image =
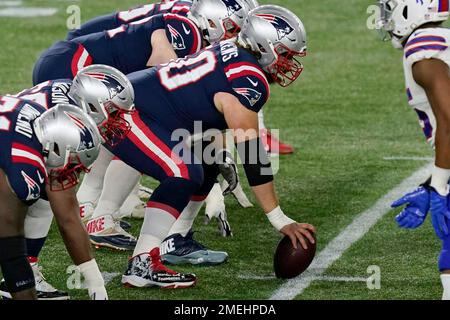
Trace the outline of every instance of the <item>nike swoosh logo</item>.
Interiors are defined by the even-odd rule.
[[[44,183],[45,179],[43,178],[42,177],[39,170],[37,170],[38,177],[41,184]]]
[[[191,32],[191,30],[187,29],[184,23],[182,23],[183,28],[185,33],[187,34],[185,35],[189,35]]]
[[[259,83],[258,81],[255,82],[251,80],[251,79],[247,77],[248,81],[255,87],[257,87]]]

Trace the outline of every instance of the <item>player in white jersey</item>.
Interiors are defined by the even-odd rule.
[[[384,40],[391,39],[394,47],[403,50],[403,61],[407,94],[410,106],[415,109],[419,117],[421,125],[427,139],[435,149],[435,165],[430,179],[414,191],[406,195],[392,204],[393,207],[406,205],[402,212],[396,217],[399,227],[413,229],[419,227],[424,221],[430,211],[432,224],[438,237],[442,240],[442,250],[440,254],[438,263],[443,287],[443,299],[450,300],[450,213],[449,208],[450,200],[448,183],[450,175],[450,30],[441,26],[442,22],[447,20],[449,16],[449,0],[379,0],[381,16],[378,22],[378,29],[383,32]]]

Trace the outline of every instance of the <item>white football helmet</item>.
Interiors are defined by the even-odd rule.
[[[194,0],[189,13],[187,17],[194,21],[202,32],[203,38],[211,44],[217,42],[235,37],[239,32],[250,10],[254,9],[258,4],[256,0]]]
[[[380,14],[377,23],[377,27],[384,41],[392,40],[392,43],[395,48],[402,49],[404,43],[411,34],[419,27],[424,24],[432,22],[441,22],[447,20],[449,16],[449,0],[379,0]]]
[[[92,117],[98,126],[102,136],[108,144],[114,145],[123,140],[131,129],[130,125],[123,117],[124,114],[128,114],[134,112],[134,90],[130,82],[125,75],[118,70],[112,67],[104,65],[91,65],[79,71],[75,78],[68,94],[70,98],[90,116]]]
[[[294,82],[300,75],[303,70],[303,66],[298,58],[306,55],[307,47],[307,42],[306,31],[302,22],[294,13],[282,7],[274,5],[264,5],[258,7],[250,12],[238,36],[237,41],[240,45],[251,50],[257,58],[260,65],[272,77],[274,81],[285,87]]]
[[[60,104],[46,111],[33,122],[34,131],[43,148],[43,155],[48,173],[50,186],[53,191],[64,190],[73,187],[78,183],[78,174],[83,171],[88,172],[90,167],[98,156],[102,140],[96,124],[90,117],[77,106],[66,104]]]

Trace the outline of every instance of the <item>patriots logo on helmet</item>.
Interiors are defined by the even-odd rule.
[[[80,143],[77,149],[78,152],[88,150],[94,147],[95,145],[93,136],[92,132],[88,129],[80,119],[74,115],[68,112],[65,112],[65,113],[79,129],[80,133]]]
[[[169,24],[167,26],[170,34],[171,36],[171,42],[175,50],[182,50],[186,49],[185,43],[183,38],[181,34],[173,27]]]
[[[87,75],[103,82],[108,89],[109,90],[110,98],[111,99],[115,98],[118,95],[125,89],[115,78],[108,75],[104,73],[86,73],[86,75]]]
[[[234,91],[239,94],[245,97],[249,102],[251,106],[253,106],[261,99],[262,95],[263,94],[254,89],[250,88],[233,88]]]
[[[281,18],[271,14],[257,14],[256,16],[260,17],[268,21],[274,26],[277,31],[278,35],[278,40],[282,40],[283,38],[287,38],[291,41],[295,41],[295,39],[293,39],[289,38],[289,35],[294,31],[294,27],[290,26],[288,22]]]
[[[29,176],[23,171],[21,171],[22,176],[28,187],[28,195],[26,199],[26,201],[30,201],[39,199],[40,198],[41,190],[38,184]]]
[[[229,17],[238,12],[242,9],[242,6],[235,0],[222,0],[222,2],[226,5],[228,13],[228,17]]]

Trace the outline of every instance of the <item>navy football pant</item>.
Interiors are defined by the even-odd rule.
[[[123,161],[135,169],[158,180],[161,184],[154,191],[149,203],[162,204],[171,208],[177,217],[186,206],[191,198],[205,198],[213,187],[219,173],[217,166],[210,166],[202,165],[188,149],[184,148],[182,157],[171,150],[179,145],[179,141],[172,141],[171,137],[172,133],[145,115],[135,112],[133,116],[126,116],[132,126],[132,130],[124,141],[110,150]]]
[[[36,85],[46,81],[62,79],[73,79],[80,69],[81,69],[92,64],[92,58],[84,47],[80,44],[67,41],[60,41],[44,52],[35,64],[33,72],[33,85]]]

